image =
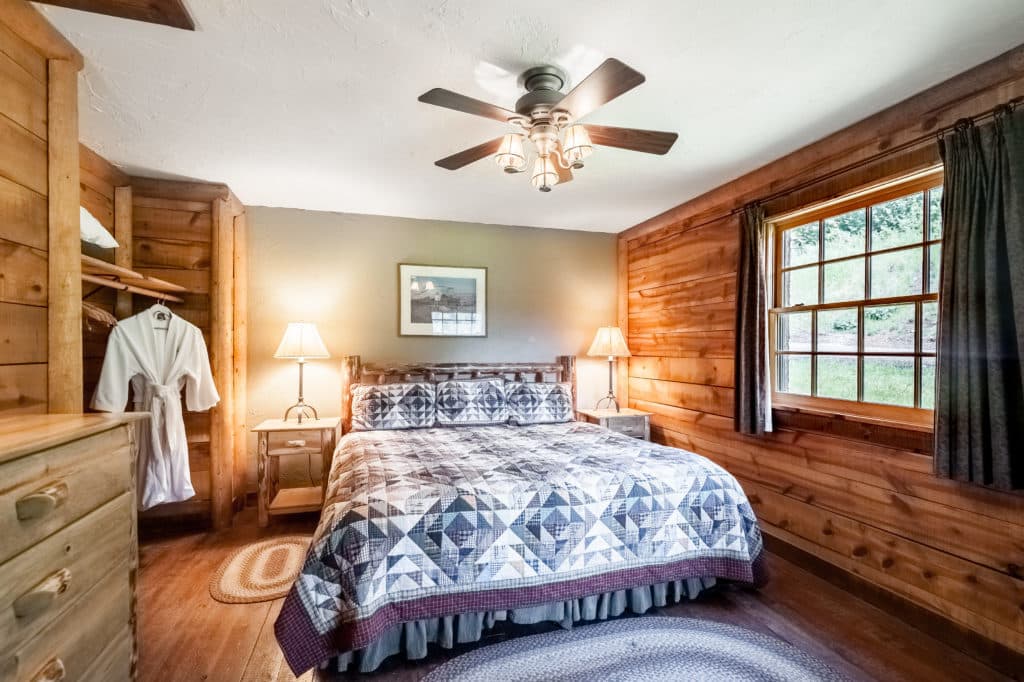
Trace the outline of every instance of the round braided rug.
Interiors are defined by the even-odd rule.
[[[252,603],[273,600],[286,595],[302,567],[310,542],[310,536],[283,536],[254,543],[235,551],[230,557],[225,560],[212,577],[210,584],[210,594],[215,600],[226,603]]]
[[[479,648],[441,665],[424,678],[424,682],[544,681],[551,680],[582,682],[601,680],[644,682],[668,680],[795,681],[844,680],[844,676],[815,658],[781,640],[756,632],[723,623],[685,618],[647,616],[584,626],[568,631],[559,631],[523,637]]]

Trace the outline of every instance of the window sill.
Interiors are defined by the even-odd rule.
[[[933,426],[931,420],[926,421],[921,418],[896,418],[839,411],[834,409],[783,403],[773,405],[773,421],[778,429],[804,431],[929,455],[933,455]]]

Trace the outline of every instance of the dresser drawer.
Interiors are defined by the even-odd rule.
[[[646,418],[641,416],[623,416],[621,417],[611,417],[606,420],[607,428],[616,432],[633,437],[640,438],[644,438],[646,434]]]
[[[124,563],[129,557],[133,538],[132,515],[133,495],[124,493],[117,498],[61,530],[0,566],[0,640],[5,647],[14,648],[33,636],[62,614],[109,573],[111,565],[122,565],[122,580],[127,585],[129,577]]]
[[[32,682],[55,679],[69,682],[83,680],[88,670],[98,661],[106,648],[120,636],[130,622],[131,594],[126,578],[128,568],[125,560],[91,590],[80,598],[62,617],[57,619],[30,640],[15,649],[5,648],[0,655],[0,682]],[[44,670],[54,671],[63,670],[63,677],[42,675]]]
[[[82,682],[127,682],[132,679],[133,651],[133,641],[131,627],[126,627],[122,632],[99,656],[82,678]]]
[[[118,427],[53,448],[28,455],[0,464],[0,550],[0,564],[130,489],[130,446],[127,425]]]

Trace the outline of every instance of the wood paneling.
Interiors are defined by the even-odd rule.
[[[4,303],[0,303],[0,356],[5,364],[45,363],[47,359],[47,310],[41,307]]]
[[[152,208],[141,206],[136,206],[134,220],[136,236],[146,238],[165,238],[170,237],[175,239],[199,242],[209,242],[211,238],[211,219],[208,204],[207,209],[203,211],[192,211]]]
[[[765,532],[1016,652],[1024,650],[1024,497],[938,478],[932,472],[930,433],[892,425],[860,422],[818,414],[776,410],[776,431],[757,438],[733,431],[732,364],[739,207],[770,196],[769,213],[778,213],[887,179],[937,161],[932,130],[1024,93],[1024,46],[880,114],[669,211],[620,235],[620,255],[627,265],[618,282],[629,328],[628,405],[652,412],[653,439],[703,454],[735,474],[751,498]]]
[[[47,203],[44,197],[10,180],[0,177],[0,239],[25,245],[43,251],[47,249]]]
[[[83,11],[97,13],[127,19],[169,26],[186,30],[195,30],[195,26],[182,0],[38,0],[44,3]]]
[[[46,252],[0,239],[0,301],[33,305],[46,306],[48,298],[48,261]]]
[[[10,119],[0,116],[0,148],[3,152],[0,156],[0,175],[45,197],[48,190],[47,163],[47,142]]]
[[[47,411],[47,390],[49,273],[48,260],[50,214],[47,195],[49,188],[48,168],[49,84],[47,60],[55,33],[32,6],[22,0],[13,0],[0,6],[0,416]]]
[[[4,22],[0,20],[0,51],[10,58],[37,81],[45,85],[47,76],[46,58],[29,43],[9,28]]]
[[[136,235],[133,241],[133,260],[135,267],[170,267],[195,270],[209,270],[211,255],[209,243],[192,242],[178,239],[162,239],[146,238]]]
[[[47,409],[47,364],[42,363],[22,365],[0,365],[0,414],[7,416],[23,414],[45,413]]]
[[[0,113],[42,139],[47,139],[46,85],[35,78],[8,55],[0,51]]]

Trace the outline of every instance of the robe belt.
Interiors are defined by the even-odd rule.
[[[152,383],[148,383],[144,391],[144,406],[152,415],[151,427],[155,436],[165,435],[171,453],[181,452],[185,450],[187,442],[184,437],[183,418],[181,403],[180,388],[176,386],[170,386]]]

